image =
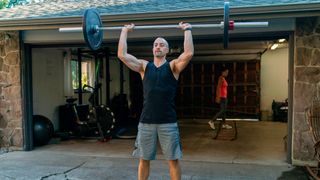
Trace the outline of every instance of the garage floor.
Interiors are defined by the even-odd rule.
[[[217,140],[213,139],[214,132],[209,127],[206,120],[181,120],[179,123],[181,134],[183,151],[184,155],[182,159],[192,161],[228,163],[254,164],[271,165],[286,165],[286,154],[283,137],[286,135],[287,129],[287,124],[285,123],[266,121],[253,122],[247,121],[236,121],[238,133],[237,139],[232,141]],[[64,141],[37,148],[37,151],[49,151],[53,153],[67,153],[76,154],[80,156],[95,156],[108,157],[131,158],[131,154],[134,146],[134,139],[113,139],[107,142],[99,142],[96,140],[72,140]],[[160,148],[158,151],[158,159],[163,159]]]

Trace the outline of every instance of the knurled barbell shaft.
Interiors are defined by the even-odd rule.
[[[151,29],[167,29],[176,28],[180,28],[179,25],[147,25],[143,26],[135,26],[134,29],[143,29],[141,30],[146,29],[144,30]],[[192,27],[197,28],[203,28],[207,27],[218,28],[216,27],[220,28],[221,26],[221,24],[200,24],[198,25],[192,25]],[[99,29],[106,30],[120,30],[124,27],[103,27]]]
[[[268,27],[268,22],[235,22],[234,25],[235,28],[251,28]],[[135,26],[134,29],[165,29],[176,28],[180,28],[179,25],[147,25],[145,26]],[[219,24],[196,24],[192,25],[192,28],[222,28],[224,27],[224,23],[222,22]],[[73,27],[69,28],[59,28],[59,32],[80,32],[82,31],[82,27]],[[114,27],[100,27],[97,29],[102,30],[120,30],[124,27],[122,26],[116,26]]]

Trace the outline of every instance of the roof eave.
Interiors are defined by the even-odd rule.
[[[150,13],[128,14],[109,15],[101,14],[101,18],[105,26],[110,26],[121,25],[127,22],[130,22],[146,24],[157,22],[158,23],[182,20],[189,22],[195,22],[200,23],[209,19],[214,22],[220,22],[223,18],[223,9],[205,9],[201,10],[194,10],[184,11],[166,12]],[[271,6],[249,7],[239,7],[230,9],[230,17],[234,20],[243,20],[266,19],[278,18],[301,17],[320,16],[320,3],[309,3],[307,4],[297,4],[283,5]],[[68,27],[81,26],[82,22],[82,16],[64,16],[66,17],[46,18],[32,18],[22,19],[0,20],[0,30],[29,30],[52,29],[63,27]]]

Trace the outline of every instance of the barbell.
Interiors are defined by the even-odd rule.
[[[85,38],[86,43],[91,50],[95,50],[99,49],[103,41],[103,30],[121,30],[124,26],[107,27],[103,27],[101,19],[99,13],[96,9],[87,9],[84,13],[82,23],[82,27],[59,28],[59,32],[83,32],[84,40]],[[229,20],[229,2],[224,2],[224,16],[223,20],[218,24],[192,24],[192,28],[219,28],[223,29],[223,40],[224,48],[228,48],[229,38],[229,30],[234,30],[234,28],[251,28],[264,27],[268,27],[268,22],[235,22]],[[145,26],[135,26],[134,29],[161,29],[176,28],[180,28],[179,25],[147,25]],[[229,23],[223,23],[227,21]]]

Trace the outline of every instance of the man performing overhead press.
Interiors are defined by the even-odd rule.
[[[150,160],[155,160],[158,138],[160,143],[163,154],[168,161],[170,176],[172,180],[176,180],[181,179],[181,172],[179,162],[182,156],[179,131],[177,123],[177,116],[175,110],[175,98],[179,75],[183,69],[187,66],[193,56],[194,50],[191,30],[192,28],[190,24],[180,22],[179,26],[184,32],[184,52],[176,59],[169,62],[166,60],[166,56],[169,51],[169,47],[168,43],[164,38],[158,37],[153,44],[153,61],[150,61],[139,59],[132,55],[127,53],[127,36],[128,32],[134,30],[134,24],[126,25],[122,28],[118,48],[118,58],[132,70],[138,72],[141,76],[143,84],[143,95],[144,99],[143,104],[143,109],[140,117],[140,121],[138,127],[138,133],[135,145],[136,149],[134,150],[133,155],[140,158],[138,172],[138,180],[144,180],[148,179],[150,167]]]

